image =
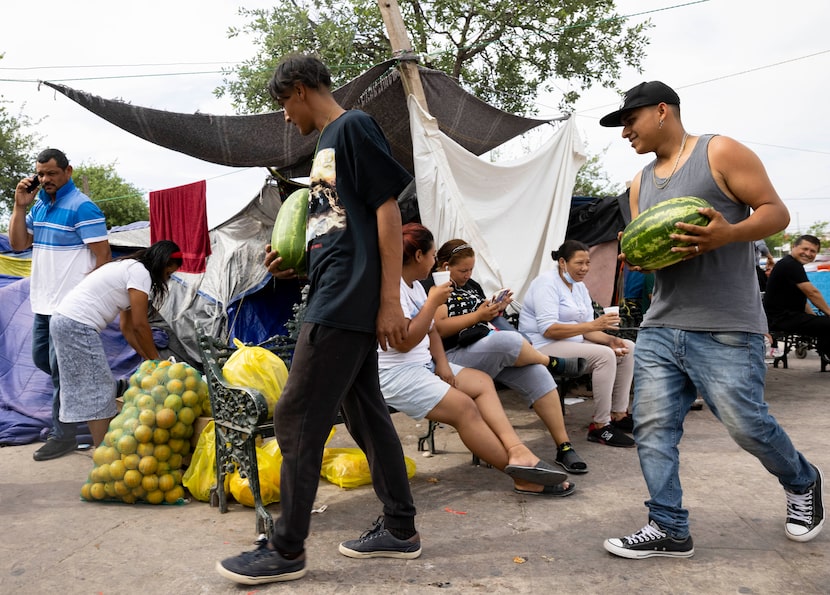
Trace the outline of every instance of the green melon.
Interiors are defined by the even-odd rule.
[[[282,204],[276,218],[272,234],[271,244],[272,250],[276,250],[282,258],[280,270],[292,268],[301,276],[307,274],[306,263],[306,231],[308,214],[309,194],[309,188],[301,188],[290,195]]]
[[[639,214],[623,231],[620,246],[621,252],[625,254],[626,261],[645,270],[658,270],[677,263],[688,254],[671,252],[672,247],[684,247],[691,244],[672,240],[669,235],[683,231],[675,227],[675,223],[682,222],[700,226],[708,226],[709,218],[697,212],[699,208],[712,208],[706,200],[696,197],[686,196],[671,199],[658,203]]]

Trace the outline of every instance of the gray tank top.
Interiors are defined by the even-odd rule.
[[[684,261],[655,272],[655,282],[652,302],[642,322],[642,327],[665,327],[696,331],[737,331],[755,333],[767,333],[767,322],[763,310],[754,262],[753,242],[738,242],[729,244],[688,261]],[[747,205],[733,201],[719,188],[711,173],[708,158],[708,145],[713,135],[701,135],[688,160],[674,174],[666,188],[659,190],[653,183],[654,161],[643,169],[639,197],[639,212],[667,199],[684,196],[695,196],[705,199],[732,224],[745,219],[751,214]]]

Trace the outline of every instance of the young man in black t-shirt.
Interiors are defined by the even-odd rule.
[[[330,93],[331,77],[325,65],[311,56],[291,55],[279,64],[269,84],[269,93],[284,110],[285,116],[304,135],[321,132],[310,176],[310,195],[307,231],[309,298],[287,383],[274,412],[276,436],[283,456],[281,475],[281,513],[271,539],[257,549],[217,563],[218,573],[244,585],[299,579],[306,573],[304,543],[309,532],[310,516],[319,481],[323,446],[339,410],[349,431],[368,459],[375,491],[383,505],[383,516],[360,538],[340,543],[340,553],[353,558],[385,557],[416,558],[421,553],[420,539],[414,524],[415,510],[406,472],[402,448],[379,386],[377,347],[397,346],[405,339],[407,326],[400,304],[399,291],[402,262],[401,218],[396,198],[412,178],[392,157],[388,142],[374,119],[359,110],[344,110]],[[264,264],[279,279],[297,275],[293,269],[281,271],[279,254],[269,250]]]
[[[764,306],[770,330],[817,337],[817,351],[826,359],[830,360],[830,307],[820,291],[810,282],[803,265],[813,262],[820,248],[820,240],[814,236],[803,235],[795,240],[791,253],[778,261],[771,271],[764,296]],[[808,306],[808,300],[825,315],[817,317]]]

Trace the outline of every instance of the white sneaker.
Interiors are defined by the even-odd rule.
[[[815,482],[805,494],[796,494],[786,491],[787,505],[787,516],[785,526],[785,535],[792,540],[802,542],[810,541],[819,534],[824,524],[823,489],[823,476],[821,470],[813,464],[817,476]]]

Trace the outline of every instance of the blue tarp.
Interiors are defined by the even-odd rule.
[[[33,319],[29,299],[29,278],[24,278],[0,287],[0,445],[15,445],[26,444],[46,437],[51,427],[51,380],[49,376],[35,367],[31,358],[31,334]],[[102,332],[102,339],[115,377],[128,377],[140,363],[141,359],[122,337],[117,319]]]

